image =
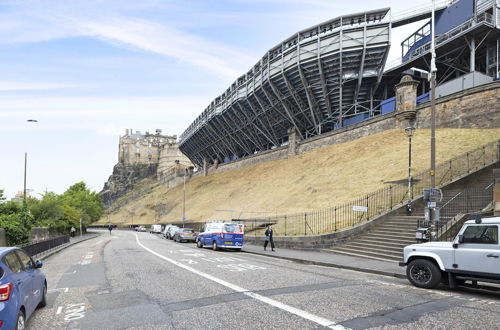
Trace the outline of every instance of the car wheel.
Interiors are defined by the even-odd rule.
[[[20,310],[17,317],[16,325],[15,329],[18,330],[24,330],[25,328],[25,319],[24,312],[21,310]]]
[[[198,248],[203,248],[203,244],[202,243],[199,239],[196,243]]]
[[[428,288],[428,289],[436,287],[441,281],[442,274],[438,267],[432,262],[428,260],[422,259],[417,259],[412,261],[411,261],[406,270],[408,279],[414,286],[422,288]]]
[[[47,290],[47,286],[45,282],[44,284],[43,291],[43,295],[41,300],[38,306],[39,307],[45,307],[47,303],[46,298]]]
[[[212,245],[212,247],[213,251],[217,251],[218,250],[218,246],[216,241],[214,241]]]

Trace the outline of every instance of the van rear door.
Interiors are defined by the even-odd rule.
[[[223,244],[226,245],[232,246],[239,247],[243,246],[244,236],[244,226],[241,224],[235,224],[232,223],[228,224],[224,224],[224,240]]]

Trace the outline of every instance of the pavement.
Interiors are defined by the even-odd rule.
[[[398,278],[406,278],[406,268],[399,266],[397,262],[392,262],[344,255],[331,252],[311,250],[300,250],[281,248],[276,248],[274,253],[269,247],[265,252],[262,246],[245,244],[242,250],[242,252],[260,255],[292,261],[300,263],[316,265],[346,269],[368,273],[390,276]]]
[[[64,249],[73,245],[99,236],[103,234],[102,233],[96,232],[88,232],[82,236],[70,237],[70,242],[65,244],[63,244],[53,248],[32,256],[33,259],[38,260],[43,260],[59,252]]]

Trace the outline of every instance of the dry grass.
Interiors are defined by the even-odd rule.
[[[313,150],[292,158],[273,161],[230,171],[193,179],[186,184],[186,215],[189,221],[199,221],[211,219],[228,219],[238,217],[260,216],[311,211],[341,204],[383,187],[385,182],[407,178],[408,140],[403,130],[389,130],[384,132],[349,142]],[[110,221],[117,224],[132,223],[132,214],[136,223],[153,223],[155,216],[154,207],[160,203],[165,203],[168,213],[160,218],[161,222],[181,221],[182,214],[182,186],[170,189],[160,185],[151,192],[124,206],[118,211],[108,216]],[[492,141],[500,139],[500,129],[438,129],[437,134],[437,162],[440,163]],[[413,138],[413,173],[421,172],[429,167],[429,152],[430,130],[417,130]],[[230,212],[222,212],[216,210],[234,210]]]

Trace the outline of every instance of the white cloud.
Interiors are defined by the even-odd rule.
[[[102,97],[42,97],[11,96],[0,98],[0,131],[7,132],[21,132],[35,129],[56,134],[57,131],[78,130],[89,130],[104,136],[115,136],[125,128],[132,127],[142,127],[146,129],[162,128],[170,134],[180,134],[200,112],[208,102],[207,98],[185,97],[124,97],[120,98]],[[26,119],[37,119],[38,123],[26,123]],[[153,123],[159,127],[149,127]]]
[[[10,9],[0,15],[0,43],[22,43],[39,42],[81,36],[92,37],[119,47],[133,48],[166,56],[188,63],[209,71],[219,77],[235,79],[245,70],[256,62],[259,57],[198,35],[184,31],[168,22],[159,22],[152,19],[140,19],[131,14],[120,14],[124,9],[118,10],[117,2],[88,1],[81,3],[58,1],[18,1],[11,5]],[[145,3],[143,8],[150,8],[155,5],[161,7],[157,1],[150,1]],[[133,8],[142,8],[139,4]]]
[[[46,91],[51,90],[68,89],[75,88],[78,86],[69,84],[49,83],[34,83],[28,82],[6,81],[0,81],[0,92],[24,91]]]

